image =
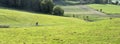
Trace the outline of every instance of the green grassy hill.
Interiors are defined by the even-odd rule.
[[[105,12],[107,14],[111,14],[115,15],[119,14],[118,15],[120,14],[119,9],[120,11],[120,6],[116,5],[104,4],[91,4],[87,6],[90,6],[91,8],[98,9],[96,10],[102,9],[104,13]]]
[[[40,14],[25,12],[20,11],[5,9],[0,9],[0,20],[1,18],[0,22],[1,20],[0,24],[7,24],[14,25],[14,23],[16,27],[17,23],[19,25],[26,25],[27,24],[32,25],[33,24],[34,26],[34,23],[38,22],[42,25],[47,25],[47,24],[51,25],[56,24],[61,24],[68,23],[65,21],[68,20],[66,21],[71,21],[72,18],[70,19],[63,17],[56,16],[52,16],[44,14]],[[74,19],[73,18],[73,20],[74,20]],[[66,19],[66,20],[65,20],[65,19]]]
[[[119,21],[120,23],[120,18],[114,18],[110,20],[108,17],[108,19],[95,22],[90,22],[79,19],[74,18],[70,18],[57,16],[47,15],[43,14],[31,13],[23,11],[13,10],[8,9],[0,8],[0,24],[6,25],[10,25],[12,27],[10,28],[0,28],[0,44],[119,44],[120,38],[120,25]],[[35,26],[35,22],[39,22],[40,26]]]

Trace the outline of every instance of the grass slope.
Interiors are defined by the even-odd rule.
[[[119,44],[120,38],[120,29],[119,31],[120,27],[120,20],[119,20],[120,18],[115,18],[111,20],[108,20],[110,19],[94,22],[88,22],[78,19],[74,18],[70,18],[55,16],[40,14],[26,12],[13,10],[7,9],[5,9],[1,8],[0,11],[0,24],[8,24],[14,27],[10,28],[0,28],[0,44]],[[34,26],[34,24],[37,20],[41,25],[42,26]],[[14,28],[17,26],[19,26],[19,28]]]
[[[70,5],[68,6],[61,6],[64,10],[64,16],[68,17],[72,17],[82,19],[84,19],[85,16],[89,16],[89,20],[96,21],[105,19],[108,18],[104,16],[107,16],[102,13],[98,12],[93,9],[92,9],[85,5]]]
[[[99,10],[99,9],[103,9],[103,13],[104,12],[108,14],[116,14],[114,15],[119,14],[120,14],[119,9],[120,11],[120,6],[116,5],[104,4],[89,4],[91,5],[87,5],[90,6],[92,8]]]

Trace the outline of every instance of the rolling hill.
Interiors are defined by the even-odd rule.
[[[91,22],[85,21],[81,19],[74,18],[68,17],[70,18],[66,17],[56,16],[43,14],[33,13],[22,11],[10,9],[4,8],[0,8],[0,24],[4,25],[8,25],[11,27],[9,28],[0,28],[0,44],[118,44],[120,40],[120,29],[119,31],[120,27],[120,20],[119,20],[120,18],[114,18],[110,20],[108,17],[108,19],[94,22]],[[40,26],[35,26],[36,21],[37,23],[38,21]]]

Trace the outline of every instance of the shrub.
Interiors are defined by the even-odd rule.
[[[64,10],[63,9],[59,7],[55,7],[53,10],[53,14],[52,12],[53,15],[63,16],[64,14]]]
[[[0,25],[0,28],[9,28],[11,26],[7,25]]]

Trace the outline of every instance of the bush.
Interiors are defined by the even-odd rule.
[[[53,15],[63,16],[64,14],[64,10],[63,9],[59,7],[55,7],[53,10],[53,14],[52,12]]]
[[[0,25],[0,28],[9,28],[11,26],[7,25]]]

